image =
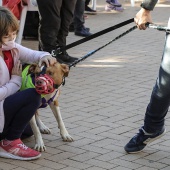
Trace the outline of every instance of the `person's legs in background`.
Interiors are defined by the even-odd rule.
[[[72,0],[68,1],[64,0],[37,0],[40,16],[39,38],[39,43],[41,50],[50,52],[53,55],[52,51],[57,49],[57,47],[65,47],[66,45],[66,38],[68,34],[69,28],[69,26],[72,20],[76,0]],[[76,60],[77,60],[77,58],[69,56],[66,51],[62,51],[62,53],[61,53],[56,56],[55,56],[59,62],[68,64]]]
[[[57,36],[58,43],[58,47],[65,47],[66,45],[66,38],[68,35],[69,31],[69,27],[73,19],[74,12],[76,3],[77,0],[63,0],[60,12],[61,22],[61,23],[58,35]],[[59,61],[61,60],[67,63],[75,62],[73,61],[77,60],[77,58],[69,56],[67,52],[64,50],[63,49],[62,53],[57,56],[57,60]]]
[[[90,31],[90,29],[85,27],[84,24],[85,23],[84,18],[85,2],[85,0],[77,0],[74,13],[73,21],[71,25],[73,28],[74,26],[74,29],[75,35],[80,36],[86,37],[92,35],[89,31]]]
[[[61,20],[60,15],[60,11],[62,3],[62,0],[47,0],[49,1],[43,0],[37,0],[38,8],[39,8],[40,18],[39,35],[39,42],[41,50],[51,53],[52,50],[56,49],[57,43],[57,36],[60,28]],[[50,21],[52,22],[49,22]]]

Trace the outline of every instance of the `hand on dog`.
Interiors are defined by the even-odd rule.
[[[50,65],[54,65],[56,62],[57,64],[57,62],[56,58],[53,57],[49,55],[47,56],[45,56],[40,59],[39,63],[38,64],[40,68],[44,62],[48,68],[49,66]]]
[[[14,66],[12,70],[12,75],[14,75],[21,76],[22,72],[22,65],[19,59],[16,64]]]

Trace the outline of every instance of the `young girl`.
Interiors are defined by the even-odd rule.
[[[39,158],[41,155],[40,153],[24,145],[20,139],[21,136],[33,115],[38,108],[40,104],[41,100],[41,96],[33,88],[22,91],[18,91],[21,85],[21,77],[22,67],[21,62],[26,63],[38,63],[40,67],[43,62],[48,66],[55,63],[56,59],[52,57],[49,53],[45,52],[35,51],[24,47],[20,45],[15,43],[16,36],[19,27],[18,22],[14,15],[6,8],[0,6],[0,141],[0,157],[10,158],[14,159],[25,160],[30,160]]]

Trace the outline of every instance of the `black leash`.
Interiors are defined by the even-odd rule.
[[[110,44],[120,38],[124,36],[137,28],[137,26],[133,26],[133,27],[129,29],[125,32],[121,34],[115,38],[104,45],[98,48],[97,49],[90,52],[84,56],[75,61],[69,65],[69,68],[73,67],[71,66],[76,66],[76,64],[84,60],[98,51]]]
[[[93,34],[92,35],[81,39],[72,43],[67,45],[68,46],[62,47],[60,49],[60,47],[54,50],[52,50],[52,54],[54,57],[58,55],[56,54],[59,54],[63,52],[61,51],[67,50],[76,46],[85,42],[93,39],[109,32],[124,26],[133,22],[134,22],[134,18],[132,18],[130,19],[125,21],[110,27],[105,29]]]
[[[125,32],[115,38],[109,42],[102,46],[98,48],[97,49],[90,52],[84,56],[75,61],[69,65],[69,68],[73,67],[71,66],[76,66],[76,64],[84,60],[101,49],[105,47],[113,42],[127,34],[132,31],[136,29],[138,27],[136,26],[135,26],[131,28]],[[160,25],[152,24],[148,23],[147,22],[146,27],[155,29],[159,31],[163,31],[167,33],[170,33],[170,28]],[[129,21],[133,20],[131,19],[129,20],[127,21]],[[73,43],[69,45],[75,44]]]

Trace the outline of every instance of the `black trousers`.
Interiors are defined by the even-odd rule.
[[[90,2],[90,0],[85,0],[85,5],[88,6]]]
[[[39,41],[40,47],[42,50],[47,51],[51,53],[52,50],[56,48],[56,46],[65,46],[66,44],[66,37],[68,36],[69,28],[73,18],[74,10],[76,2],[76,0],[37,0],[40,16],[39,36]]]
[[[41,95],[40,95],[36,92],[34,88],[31,88],[20,92],[18,92],[6,98],[4,102],[4,107],[5,123],[3,131],[0,135],[0,138],[3,139],[5,138],[9,140],[12,140],[20,138],[24,131],[25,129],[24,137],[33,135],[32,134],[32,132],[29,126],[28,125],[30,120],[35,113],[36,111],[39,107],[41,103]]]
[[[81,29],[84,25],[85,21],[84,23],[84,16],[85,4],[85,0],[77,0],[75,8],[73,20],[74,28],[77,30]]]

